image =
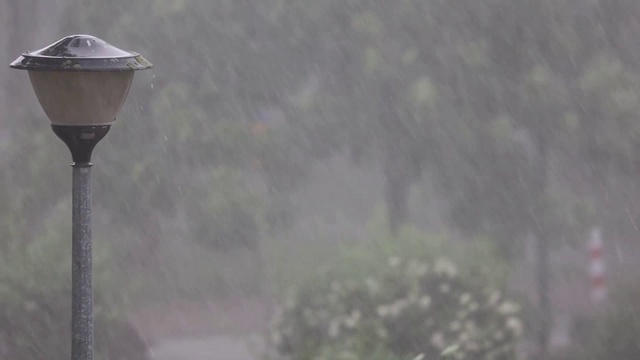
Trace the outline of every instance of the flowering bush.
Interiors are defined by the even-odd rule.
[[[496,290],[475,286],[459,276],[457,266],[448,259],[440,258],[430,265],[417,260],[390,257],[382,270],[362,277],[337,277],[329,271],[288,296],[274,321],[270,335],[271,342],[280,354],[295,360],[352,360],[434,359],[444,357],[455,359],[513,359],[515,355],[515,344],[523,329],[516,304],[507,300]]]

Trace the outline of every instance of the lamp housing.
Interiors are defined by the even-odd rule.
[[[153,65],[137,53],[121,50],[96,37],[88,35],[71,35],[39,50],[25,53],[9,65],[15,69],[28,70],[32,86],[40,104],[53,125],[66,126],[93,126],[108,125],[114,122],[127,96],[136,70],[150,69]]]

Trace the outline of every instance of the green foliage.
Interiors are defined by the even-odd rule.
[[[635,359],[640,350],[640,345],[637,340],[640,335],[640,321],[637,316],[640,309],[638,305],[638,298],[640,298],[640,288],[637,281],[627,281],[617,284],[611,288],[612,300],[607,306],[604,312],[597,315],[592,319],[583,319],[575,327],[577,331],[575,344],[575,348],[565,357],[569,359],[575,359],[594,360],[605,359],[628,360]]]
[[[582,127],[587,136],[584,145],[588,150],[592,160],[598,168],[632,174],[637,171],[636,158],[636,151],[640,143],[640,128],[637,121],[638,105],[638,95],[640,87],[640,78],[637,73],[626,68],[622,62],[611,54],[604,53],[594,58],[586,65],[580,80],[580,88],[584,93],[585,101],[589,101],[588,112],[582,119]],[[604,117],[608,121],[601,121]]]
[[[377,274],[385,270],[378,265],[386,262],[390,257],[419,258],[424,261],[433,262],[444,253],[459,265],[459,271],[463,277],[498,288],[503,288],[509,272],[509,267],[506,261],[500,258],[493,239],[479,237],[473,241],[463,242],[447,234],[429,234],[408,225],[403,227],[395,237],[391,235],[386,221],[384,211],[378,211],[368,226],[366,239],[358,242],[336,243],[321,232],[313,241],[303,242],[297,241],[293,242],[280,239],[265,239],[263,247],[267,271],[277,293],[283,293],[290,287],[297,287],[307,283],[319,272],[330,271],[334,274],[346,277],[363,279],[370,274]]]
[[[71,291],[70,282],[71,268],[70,229],[69,222],[54,216],[45,225],[45,232],[22,243],[15,244],[6,252],[2,254],[0,269],[0,329],[0,337],[3,342],[2,356],[31,360],[46,358],[69,358],[70,330],[70,311]],[[96,292],[95,297],[96,335],[96,350],[98,358],[116,358],[126,360],[145,360],[146,345],[138,338],[137,334],[123,319],[121,311],[127,298],[120,293],[127,284],[118,280],[112,265],[109,248],[99,241],[94,258]],[[69,202],[64,202],[55,214],[68,214],[60,209],[69,207]]]
[[[191,219],[191,225],[196,228],[196,238],[200,244],[212,249],[227,250],[240,247],[253,249],[257,247],[259,232],[259,198],[251,194],[242,183],[242,178],[230,168],[218,168],[212,172],[211,180],[206,179],[203,186],[198,188],[199,192],[194,198],[198,199],[191,204],[186,215]],[[208,218],[203,221],[203,217]]]
[[[435,359],[442,355],[462,359],[513,359],[515,355],[515,342],[522,332],[522,323],[518,316],[518,306],[502,297],[500,292],[463,276],[454,263],[443,257],[427,263],[413,253],[413,257],[391,257],[374,265],[345,257],[345,262],[357,269],[359,264],[370,269],[366,274],[356,270],[350,276],[339,269],[326,271],[311,279],[283,301],[282,312],[277,315],[271,333],[271,340],[281,354],[296,360],[319,359],[409,359],[418,358]]]
[[[376,265],[384,262],[390,257],[397,256],[405,258],[411,258],[415,257],[432,263],[438,257],[444,254],[460,266],[460,271],[463,277],[482,283],[487,283],[500,288],[507,279],[508,267],[507,263],[500,259],[495,243],[491,239],[478,237],[472,241],[464,242],[447,234],[429,234],[409,225],[404,226],[396,236],[392,235],[388,227],[382,220],[382,214],[378,213],[371,222],[368,228],[369,237],[361,243],[343,246],[340,250],[341,258],[334,264],[330,264],[328,268],[339,269],[344,266],[345,272],[352,272],[360,266],[363,274],[376,270]]]
[[[397,343],[398,348],[413,349],[405,354],[391,347],[389,340],[380,341],[378,332],[385,331],[403,338],[425,337],[427,330],[416,327],[407,318],[429,318],[434,313],[418,315],[412,313],[399,324],[390,320],[388,324],[380,320],[376,307],[390,304],[409,296],[409,289],[416,286],[421,289],[420,281],[405,274],[408,269],[423,271],[419,263],[431,264],[428,283],[429,291],[439,282],[435,267],[446,277],[452,274],[451,282],[479,295],[503,287],[509,268],[498,258],[492,242],[480,239],[469,243],[458,243],[448,235],[427,235],[409,226],[403,227],[396,237],[391,236],[383,212],[379,212],[369,226],[369,236],[362,242],[330,245],[325,241],[315,241],[307,244],[268,242],[267,263],[271,279],[275,284],[276,293],[289,294],[291,289],[296,289],[294,296],[281,299],[285,310],[273,329],[275,338],[286,348],[283,332],[293,335],[291,347],[283,353],[292,355],[294,359],[412,359],[426,350],[411,348],[417,346]],[[358,330],[343,328],[344,332],[334,339],[329,336],[330,317],[342,318],[346,322],[355,310],[359,311],[362,328]],[[311,324],[305,323],[309,313],[324,314],[324,320]],[[380,289],[380,293],[370,294],[367,289],[372,286]],[[332,283],[339,283],[341,290],[333,294]],[[449,267],[454,263],[441,257],[443,253],[460,266]],[[432,355],[441,352],[443,349],[430,349]],[[442,310],[443,317],[454,316]],[[429,343],[425,341],[414,340],[415,344]],[[446,321],[439,318],[432,321]]]
[[[4,330],[0,332],[3,340],[3,347],[1,354],[9,358],[18,358],[28,360],[47,358],[70,358],[70,348],[71,338],[69,302],[70,287],[63,287],[50,291],[45,294],[26,291],[17,287],[11,287],[11,292],[16,296],[22,297],[23,301],[17,303],[6,301],[2,302],[3,311],[0,315],[0,324]],[[120,319],[107,316],[101,312],[95,315],[95,345],[96,359],[146,360],[147,347],[131,325]]]

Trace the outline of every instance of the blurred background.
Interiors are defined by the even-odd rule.
[[[118,121],[94,153],[94,217],[97,359],[175,360],[328,359],[637,359],[640,349],[639,206],[640,144],[640,2],[632,0],[143,0],[0,0],[0,359],[60,359],[69,358],[70,270],[70,157],[64,144],[54,136],[24,73],[7,66],[23,52],[37,50],[69,34],[91,34],[125,50],[138,51],[156,66],[138,74]],[[512,300],[499,305],[488,295],[479,331],[458,330],[477,310],[472,298],[498,293]],[[405,263],[417,278],[396,273]],[[407,302],[389,303],[408,293]]]

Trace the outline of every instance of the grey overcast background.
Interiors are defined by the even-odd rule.
[[[137,73],[129,97],[113,128],[94,153],[94,217],[97,359],[246,360],[285,355],[299,360],[319,358],[283,352],[269,345],[267,326],[290,288],[311,289],[322,267],[341,261],[357,273],[359,258],[395,251],[398,256],[412,255],[404,243],[418,244],[427,254],[454,258],[462,269],[473,262],[492,279],[489,283],[518,301],[524,330],[516,344],[523,359],[637,359],[640,352],[640,279],[637,275],[640,243],[640,2],[629,0],[71,0],[0,0],[0,359],[68,359],[70,218],[70,157],[64,144],[55,137],[24,72],[9,69],[9,63],[25,51],[36,50],[70,34],[93,34],[120,48],[140,52],[156,66],[152,70]],[[601,229],[605,268],[594,265],[587,245]],[[421,330],[406,322],[398,328],[420,338]],[[389,347],[398,359],[409,355],[409,349]],[[595,285],[607,288],[604,297],[593,296]],[[432,335],[424,334],[424,346],[436,346]],[[453,359],[467,356],[452,346]],[[356,351],[350,359],[370,359]],[[373,268],[389,266],[381,259]],[[362,255],[343,260],[352,251]]]

